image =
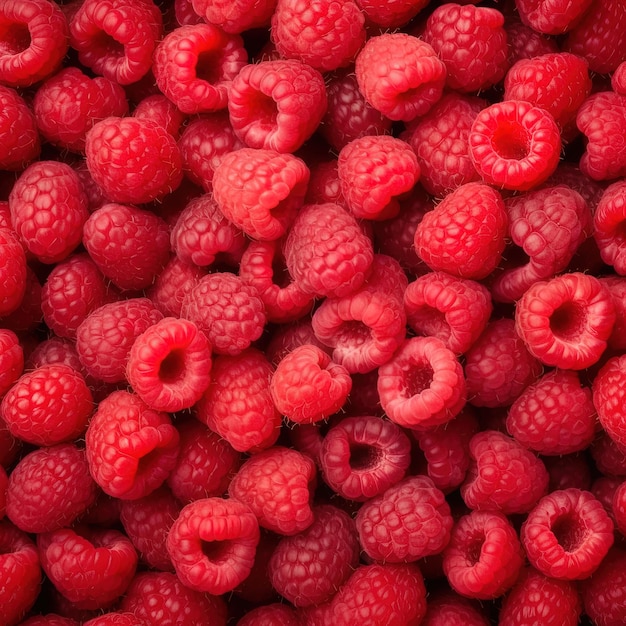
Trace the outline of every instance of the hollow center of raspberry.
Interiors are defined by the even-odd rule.
[[[217,51],[213,50],[206,50],[198,54],[195,71],[198,79],[203,80],[211,84],[215,84],[221,81],[222,77],[221,68],[223,64]]]
[[[357,320],[351,320],[343,323],[337,333],[337,345],[342,344],[350,347],[353,349],[358,349],[371,341],[371,329],[361,321]]]
[[[31,38],[29,29],[24,23],[15,23],[5,24],[0,26],[0,51],[5,54],[13,55],[21,53],[30,47],[31,43]]]
[[[432,368],[429,364],[424,363],[415,367],[406,373],[405,378],[406,396],[410,397],[418,395],[431,386],[433,380],[434,372]]]
[[[110,57],[115,59],[119,59],[125,56],[124,45],[112,37],[104,31],[100,31],[92,40],[92,47],[94,51],[97,50],[100,57]]]
[[[555,337],[568,341],[574,341],[579,338],[584,328],[585,316],[585,312],[584,307],[574,302],[566,302],[554,310],[550,318],[550,328]]]
[[[365,470],[377,464],[378,460],[380,457],[380,451],[376,448],[372,446],[364,444],[354,444],[350,446],[350,452],[349,465],[354,470]]]
[[[159,368],[159,379],[166,384],[171,384],[180,380],[184,376],[185,367],[184,350],[172,350],[162,361]]]
[[[207,559],[213,563],[219,563],[228,560],[231,552],[231,546],[232,542],[228,540],[219,540],[209,541],[201,540],[201,548],[202,552],[207,558]]]
[[[262,128],[274,129],[277,124],[278,109],[276,103],[271,97],[267,96],[259,91],[248,93],[249,111],[254,113],[256,125]]]
[[[498,126],[492,136],[492,145],[495,151],[503,158],[509,160],[520,160],[528,156],[530,145],[530,136],[527,130],[517,122],[513,121],[503,121]]]
[[[485,541],[484,535],[479,534],[470,538],[466,548],[466,556],[468,563],[472,566],[476,565],[480,561],[482,549]]]
[[[422,333],[428,336],[435,336],[444,340],[450,337],[451,331],[450,326],[445,317],[445,313],[433,307],[425,306],[420,309],[419,317],[416,321]]]
[[[280,288],[283,289],[293,282],[291,276],[283,259],[278,256],[275,256],[272,262],[272,282]]]
[[[584,532],[580,525],[576,520],[568,516],[564,516],[556,520],[551,529],[559,544],[567,552],[575,552],[580,546],[584,539]]]

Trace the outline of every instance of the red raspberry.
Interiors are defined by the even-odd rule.
[[[493,511],[475,511],[461,517],[452,529],[450,542],[443,554],[443,569],[452,588],[463,596],[485,600],[498,597],[510,589],[515,582],[524,563],[524,553],[516,532],[510,521],[501,513]]]
[[[624,586],[626,579],[626,552],[620,548],[613,548],[591,577],[585,580],[581,585],[581,589],[585,612],[596,626],[616,626],[626,621],[626,597],[624,593]]]
[[[324,79],[320,72],[306,64],[292,59],[283,59],[246,65],[233,80],[229,93],[228,106],[230,121],[236,134],[248,147],[275,150],[279,152],[294,152],[312,135],[325,113],[327,101]]]
[[[161,124],[173,137],[178,138],[183,123],[187,117],[176,105],[165,96],[157,94],[144,97],[135,107],[132,113],[133,117],[151,119]]]
[[[0,158],[0,167],[4,170],[14,170],[19,171],[23,169],[31,162],[40,156],[41,145],[35,117],[25,101],[14,89],[0,85],[0,106],[3,113],[0,123],[0,141],[3,148]]]
[[[414,243],[417,254],[433,270],[444,271],[461,278],[482,279],[489,275],[498,264],[505,246],[505,237],[507,229],[507,216],[502,198],[496,190],[482,183],[474,182],[463,185],[447,195],[432,211],[426,213],[416,229]]]
[[[0,82],[11,87],[26,87],[41,80],[54,73],[61,64],[68,50],[68,23],[57,3],[49,0],[3,0],[0,6],[0,21],[2,25],[2,34],[0,38]]]
[[[181,583],[176,575],[171,573],[146,571],[137,574],[131,583],[121,601],[120,608],[133,614],[146,626],[225,626],[227,619],[225,602],[220,597],[198,592],[188,588]]]
[[[408,438],[400,428],[391,422],[375,416],[346,417],[329,430],[322,442],[319,459],[324,481],[337,493],[343,497],[359,502],[366,501],[381,494],[388,488],[402,480],[410,464],[411,445]]]
[[[479,609],[478,605],[452,591],[440,591],[429,595],[428,600],[428,610],[420,626],[489,626],[489,622],[485,614],[484,610]]]
[[[119,531],[83,527],[79,529],[65,528],[49,532],[40,533],[37,537],[37,542],[42,568],[56,589],[68,600],[83,609],[101,609],[110,606],[124,593],[134,576],[138,558],[130,540]]]
[[[280,55],[285,58],[299,60],[322,72],[326,72],[348,65],[354,58],[366,40],[365,17],[354,0],[343,0],[337,3],[330,0],[313,3],[303,3],[298,0],[278,0],[271,21],[271,39]]]
[[[554,172],[560,159],[561,145],[560,131],[550,113],[543,109],[521,100],[508,100],[490,105],[481,111],[475,119],[469,134],[470,155],[479,174],[485,182],[507,189],[522,191],[530,189],[542,183]]]
[[[265,353],[269,361],[275,366],[290,352],[297,347],[305,344],[314,345],[326,352],[330,354],[330,349],[322,344],[315,336],[312,326],[310,318],[305,316],[292,323],[277,325],[274,330],[265,349]]]
[[[257,545],[259,541],[259,528],[256,517],[247,505],[235,499],[209,498],[194,501],[183,508],[173,524],[167,537],[167,548],[178,577],[183,584],[193,590],[219,595],[232,590],[246,578],[252,566]]]
[[[501,80],[509,67],[508,58],[507,37],[504,28],[504,15],[495,9],[465,4],[447,3],[435,9],[428,19],[422,37],[431,46],[445,65],[447,72],[446,85],[453,90],[463,92],[476,92],[487,89]]]
[[[336,158],[324,159],[319,158],[309,164],[310,170],[310,176],[309,183],[305,200],[305,204],[314,204],[333,203],[345,207],[345,203],[338,175],[338,161]],[[321,129],[326,127],[323,123]]]
[[[286,233],[303,203],[309,178],[309,169],[303,160],[291,154],[282,154],[276,151],[267,149],[242,148],[224,155],[215,170],[213,180],[213,196],[222,214],[254,240],[276,240]]]
[[[466,386],[462,366],[453,352],[448,349],[442,341],[434,337],[414,337],[406,340],[392,358],[380,367],[377,385],[382,408],[392,421],[404,427],[423,430],[447,422],[458,414],[466,402]]]
[[[511,66],[521,59],[529,59],[541,55],[559,52],[559,47],[555,40],[540,33],[518,20],[507,16],[504,26],[505,31],[507,35],[507,42],[509,49],[509,62]]]
[[[227,272],[216,272],[204,276],[192,287],[184,300],[180,315],[195,323],[208,339],[214,353],[235,356],[247,348],[261,336],[266,320],[264,306],[256,289],[234,274]]]
[[[428,5],[428,0],[358,0],[358,5],[365,15],[368,24],[384,28],[395,28],[403,26],[424,9]]]
[[[40,161],[31,165],[23,172],[15,183],[9,195],[9,202],[12,225],[28,251],[43,263],[52,264],[64,259],[80,244],[83,225],[88,218],[87,199],[78,176],[70,166],[57,161]]]
[[[240,33],[250,29],[268,26],[276,4],[276,0],[231,0],[189,0],[195,12],[210,24],[215,24],[228,33]]]
[[[153,52],[157,42],[162,37],[162,14],[152,0],[87,0],[81,4],[78,10],[70,20],[70,44],[77,52],[81,64],[99,74],[121,85],[128,85],[137,81],[147,74],[151,68]]]
[[[35,602],[40,590],[42,576],[37,548],[29,536],[17,528],[7,520],[1,520],[0,525],[0,573],[3,583],[0,589],[0,617],[6,626],[14,626],[19,623]]]
[[[157,46],[154,53],[152,67],[158,87],[183,113],[192,114],[213,111],[226,108],[230,84],[237,74],[247,64],[247,54],[240,36],[227,34],[212,24],[202,23],[201,24],[181,26],[169,32]]]
[[[602,260],[607,264],[613,266],[618,274],[626,276],[626,242],[621,231],[626,215],[626,181],[618,181],[608,186],[601,197],[593,217],[593,235],[599,249]]]
[[[25,253],[23,247],[19,242],[15,232],[11,229],[2,227],[0,231],[0,283],[2,287],[0,294],[0,316],[5,316],[14,312],[19,308],[26,292],[27,282],[27,269]]]
[[[34,332],[39,328],[43,318],[41,307],[41,296],[42,288],[38,278],[34,271],[28,265],[26,267],[25,293],[18,307],[11,313],[2,317],[2,325],[7,328],[17,333],[25,333]],[[14,295],[12,292],[13,287],[12,283],[15,277],[11,276],[7,281],[10,293],[10,297]],[[13,264],[14,259],[10,258],[7,266]],[[0,247],[2,244],[2,236],[0,231]],[[18,267],[18,278],[21,271]]]
[[[626,481],[617,484],[610,502],[610,508],[608,511],[615,524],[616,528],[622,536],[626,536]]]
[[[280,446],[273,446],[254,455],[245,461],[230,483],[228,490],[229,496],[248,505],[257,517],[260,526],[278,534],[289,536],[294,535],[308,528],[313,522],[311,503],[316,480],[316,468],[314,462],[308,457],[294,450]]]
[[[297,607],[314,606],[328,601],[343,584],[359,563],[359,548],[354,521],[348,513],[331,505],[323,504],[313,507],[314,521],[307,529],[291,537],[283,537],[272,554],[267,566],[272,585],[281,595]]]
[[[83,622],[83,626],[142,626],[143,622],[130,613],[109,612],[102,615]]]
[[[612,90],[617,93],[621,95],[626,95],[626,59],[616,68],[611,77],[611,82]]]
[[[505,597],[499,615],[499,626],[531,626],[537,623],[547,626],[577,626],[582,612],[582,602],[579,592],[572,582],[554,579],[544,575],[533,568],[529,567],[524,569],[515,585]]]
[[[91,419],[86,434],[86,453],[90,471],[94,479],[106,494],[125,500],[131,500],[147,496],[162,484],[175,464],[178,451],[179,436],[168,414],[152,410],[136,396],[126,391],[114,391],[101,402]]]
[[[9,390],[22,374],[24,369],[24,352],[17,335],[12,331],[8,329],[0,328],[0,399]]]
[[[616,441],[614,437],[619,436],[618,426],[621,416],[618,414],[609,418],[616,421],[612,424],[608,421],[605,407],[601,405],[602,400],[599,394],[599,386],[600,380],[598,377],[598,386],[595,381],[592,389],[594,405],[596,406],[600,423],[602,428],[590,448],[591,455],[596,466],[601,474],[611,477],[626,477],[626,446]],[[610,393],[616,393],[616,389]]]
[[[151,119],[130,117],[120,117],[110,116],[96,123],[86,135],[85,151],[87,166],[94,179],[112,201],[123,203],[144,203],[161,198],[178,187],[182,179],[182,158],[174,138],[158,123]]]
[[[608,340],[608,344],[611,349],[618,351],[626,350],[626,278],[622,276],[605,276],[599,278],[600,282],[610,291],[616,311],[616,320],[611,334]]]
[[[620,455],[613,455],[624,461],[623,469],[620,465],[620,475],[626,475],[626,422],[622,400],[626,389],[626,355],[611,357],[599,371],[593,381],[592,390],[592,398],[601,425],[608,435],[619,447]],[[600,459],[604,459],[605,453],[596,455]]]
[[[76,346],[81,362],[90,375],[99,380],[112,383],[124,381],[128,356],[136,338],[163,317],[148,298],[131,298],[126,300],[106,304],[91,312],[78,327],[76,334]]]
[[[341,297],[353,292],[363,284],[371,267],[373,259],[373,245],[368,236],[362,231],[355,217],[335,203],[304,205],[297,216],[287,236],[284,248],[284,253],[288,271],[295,281],[305,292],[318,296]]]
[[[565,369],[584,369],[596,363],[605,349],[615,321],[615,308],[609,290],[593,276],[576,272],[561,275],[546,281],[537,281],[528,289],[517,303],[515,317],[516,330],[525,343],[529,351],[544,364]]]
[[[180,317],[184,299],[191,289],[200,278],[206,274],[204,270],[194,264],[183,261],[177,256],[173,256],[156,278],[152,286],[145,292],[156,308],[165,316]]]
[[[419,116],[425,115],[441,97],[446,79],[446,67],[429,44],[413,36],[398,32],[373,36],[368,39],[355,59],[355,71],[359,87],[368,102],[377,110],[391,120],[407,122]]]
[[[521,537],[530,564],[547,576],[561,580],[581,580],[590,576],[597,568],[608,552],[614,541],[613,524],[600,502],[588,491],[571,488],[552,492],[541,499],[528,515],[521,528]]]
[[[85,147],[85,135],[98,120],[111,116],[125,116],[128,112],[128,105],[123,88],[114,81],[101,77],[90,78],[77,67],[66,67],[45,81],[36,91],[33,101],[33,107],[39,131],[47,141],[59,147],[75,152],[83,152]]]
[[[294,609],[285,604],[277,603],[266,605],[258,606],[249,611],[237,622],[237,626],[300,626],[300,620]]]
[[[168,317],[157,322],[136,338],[129,353],[126,368],[126,377],[135,392],[154,411],[176,412],[189,408],[198,401],[210,383],[211,357],[211,348],[206,337],[192,321]]]
[[[63,617],[53,613],[49,613],[45,615],[39,615],[31,617],[20,623],[20,626],[79,626],[79,623],[75,620],[71,618]]]

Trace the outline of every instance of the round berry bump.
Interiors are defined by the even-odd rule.
[[[229,91],[228,106],[230,121],[236,134],[248,147],[274,150],[280,152],[294,152],[312,135],[324,115],[327,105],[327,99],[324,78],[319,71],[304,63],[293,59],[281,59],[246,65],[233,80]]]
[[[245,579],[251,570],[260,536],[258,523],[254,514],[246,504],[235,499],[207,498],[192,502],[184,507],[170,529],[167,539],[167,548],[178,577],[183,584],[193,590],[218,595],[231,591]]]
[[[310,318],[304,317],[291,323],[278,325],[273,331],[265,352],[269,361],[275,366],[290,352],[297,347],[306,344],[315,345],[330,354],[330,349],[317,340],[314,334]]]
[[[87,197],[78,176],[71,166],[57,161],[39,161],[29,166],[16,181],[9,195],[9,203],[12,225],[26,249],[42,263],[53,264],[64,259],[80,244],[83,225],[88,218]]]
[[[443,271],[458,277],[477,280],[487,277],[499,263],[505,247],[508,220],[503,200],[499,192],[485,184],[476,181],[463,185],[450,193],[431,211],[427,212],[417,226],[414,237],[414,243],[417,254],[432,270]]]
[[[2,398],[18,379],[22,375],[24,367],[24,351],[17,335],[9,329],[1,328],[0,331],[0,398]]]
[[[271,582],[275,590],[297,607],[318,605],[329,600],[348,578],[359,562],[359,546],[354,521],[348,513],[326,503],[313,507],[314,521],[307,529],[293,536],[281,538],[273,553],[267,566]]]
[[[276,240],[286,233],[303,203],[310,175],[309,169],[303,160],[291,154],[282,154],[274,150],[264,149],[243,148],[231,152],[223,156],[215,170],[213,178],[213,197],[224,216],[242,230],[250,237],[257,240]]]
[[[529,562],[538,570],[550,577],[562,580],[582,580],[593,574],[608,552],[614,541],[614,525],[601,503],[590,492],[573,488],[552,492],[541,499],[528,515],[521,528],[521,537]]]
[[[230,83],[248,61],[241,37],[226,33],[213,24],[201,24],[181,26],[169,32],[157,46],[154,55],[152,68],[159,88],[183,113],[192,114],[213,111],[226,108]]]
[[[366,39],[365,18],[357,3],[352,0],[344,0],[337,2],[330,0],[312,4],[299,2],[298,0],[278,0],[271,22],[271,38],[279,54],[285,58],[293,58],[308,64],[322,72],[327,72],[348,65],[354,58]]]
[[[3,326],[19,334],[24,333],[35,332],[40,326],[43,317],[41,307],[41,295],[42,287],[38,277],[30,266],[26,265],[26,270],[25,293],[18,307],[11,313],[2,318]],[[9,287],[12,288],[12,280],[8,280]]]
[[[396,28],[402,26],[408,22],[420,12],[429,3],[425,0],[393,0],[382,2],[379,0],[359,0],[357,4],[365,15],[368,24],[384,28]]]
[[[90,472],[103,491],[113,497],[130,500],[146,496],[156,489],[165,481],[175,464],[178,451],[179,437],[178,432],[172,424],[168,414],[152,410],[137,396],[125,391],[114,391],[100,403],[89,424],[86,434],[86,451]]]
[[[181,128],[187,117],[173,102],[163,95],[159,94],[153,94],[145,97],[137,103],[132,113],[133,117],[146,118],[156,121],[162,125],[173,137],[178,138],[180,133]]]
[[[572,29],[579,21],[592,4],[592,0],[515,0],[516,8],[523,23],[540,33],[551,35],[560,35]]]
[[[469,134],[469,143],[470,155],[476,169],[484,181],[495,186],[510,190],[523,191],[533,188],[545,181],[555,170],[559,162],[561,150],[561,138],[559,128],[550,113],[543,109],[521,100],[508,100],[490,105],[481,111],[475,119]]]
[[[423,429],[445,423],[457,415],[466,403],[466,385],[462,367],[455,355],[441,340],[434,337],[415,337],[406,340],[393,357],[379,368],[377,386],[381,405],[389,419],[403,427]]]
[[[62,617],[54,613],[48,613],[45,615],[37,615],[20,622],[21,626],[77,626],[79,623],[75,620],[69,617]],[[133,623],[129,626],[134,626],[134,621]],[[122,626],[127,626],[125,622]]]
[[[457,594],[456,592],[444,590],[433,593],[428,595],[428,609],[421,626],[487,626],[490,624],[484,609],[479,608],[478,604]]]
[[[115,611],[111,611],[83,622],[84,626],[139,626],[144,622],[142,622],[132,614],[128,613],[122,613]]]
[[[619,65],[613,73],[611,77],[611,82],[612,90],[617,93],[621,95],[626,95],[626,60]]]
[[[300,620],[294,609],[287,605],[279,602],[276,602],[271,604],[258,606],[249,611],[237,622],[237,626],[279,626],[299,626]]]
[[[146,203],[164,196],[178,187],[182,179],[182,159],[174,137],[168,133],[166,129],[154,120],[143,118],[111,116],[97,122],[86,134],[85,150],[87,167],[95,181],[112,201],[122,203]]]
[[[150,0],[142,0],[134,2],[127,0],[91,0],[82,3],[70,21],[70,44],[77,52],[81,64],[99,74],[121,85],[128,85],[137,81],[149,72],[152,64],[152,57],[155,46],[162,35],[163,27],[161,10]]]
[[[626,618],[626,597],[624,593],[624,586],[626,579],[626,552],[621,548],[614,547],[608,554],[593,575],[581,584],[581,591],[585,612],[597,626],[611,626],[623,623]]]
[[[119,531],[86,527],[73,529],[65,528],[40,534],[36,537],[42,568],[56,589],[68,600],[83,609],[97,609],[109,607],[124,593],[134,576],[138,559],[137,554],[130,540]]]
[[[159,321],[136,338],[129,353],[126,369],[126,377],[136,394],[153,410],[174,413],[190,407],[198,401],[210,383],[211,357],[211,347],[206,337],[192,321],[168,317]]]
[[[622,233],[623,224],[626,219],[626,181],[618,181],[608,186],[601,197],[593,217],[593,235],[598,247],[602,259],[605,263],[614,267],[616,272],[622,276],[626,275],[626,242]]]
[[[188,0],[195,13],[205,19],[208,23],[218,26],[227,33],[239,33],[254,28],[267,27],[276,5],[276,0],[229,0]]]
[[[16,311],[20,305],[26,292],[27,282],[27,267],[24,249],[20,243],[16,234],[11,228],[0,227],[0,315],[4,317]]]
[[[3,148],[0,158],[0,167],[4,170],[13,170],[20,171],[40,155],[41,145],[35,117],[25,101],[14,89],[0,85],[0,106],[3,114],[0,120],[0,141]]]
[[[612,441],[618,445],[621,452],[620,456],[624,462],[624,475],[626,475],[626,459],[624,455],[626,451],[626,418],[622,401],[626,392],[626,355],[620,355],[609,359],[594,378],[592,386],[592,398],[601,425]],[[597,455],[599,459],[604,459],[606,454],[604,453]]]
[[[528,289],[517,303],[515,315],[516,330],[525,343],[529,351],[544,364],[565,369],[584,369],[596,363],[605,349],[615,321],[615,308],[610,292],[599,280],[588,274],[574,272],[561,275],[546,281],[537,281]]]
[[[409,439],[399,427],[385,419],[373,416],[346,417],[329,430],[322,442],[319,456],[319,460],[324,480],[335,492],[345,498],[360,502],[365,501],[383,493],[386,489],[402,480],[409,466],[411,446]]]
[[[0,5],[0,21],[2,25],[2,34],[0,38],[0,83],[13,87],[25,87],[33,84],[54,73],[60,65],[68,50],[69,44],[68,38],[69,32],[67,20],[57,3],[50,0],[4,0]]]

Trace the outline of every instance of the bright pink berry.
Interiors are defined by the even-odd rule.
[[[27,267],[24,249],[20,243],[16,234],[12,229],[1,227],[0,232],[0,280],[2,287],[0,294],[0,316],[5,316],[17,310],[25,296],[27,284]]]
[[[24,367],[24,352],[17,335],[13,331],[3,328],[0,331],[0,398],[2,398],[18,379],[22,375]]]
[[[522,22],[533,28],[537,32],[550,35],[559,35],[572,29],[580,20],[592,3],[591,0],[516,0],[515,4]]]
[[[394,28],[402,26],[407,23],[424,9],[428,3],[427,0],[358,0],[357,4],[361,9],[365,15],[368,24],[384,28]]]
[[[0,123],[0,139],[3,149],[0,159],[0,166],[4,170],[21,170],[38,157],[41,149],[41,144],[35,117],[26,102],[16,90],[0,84],[0,103],[3,113]]]
[[[228,0],[188,0],[195,12],[209,23],[218,26],[227,33],[240,33],[249,29],[268,26],[276,5],[276,0]]]
[[[559,52],[559,47],[555,40],[538,32],[517,19],[513,19],[508,14],[504,27],[507,34],[507,41],[509,49],[509,60],[511,66],[521,59],[530,59],[540,55]]]
[[[626,95],[626,60],[619,65],[613,73],[611,77],[611,84],[613,91],[621,95]]]
[[[593,402],[601,425],[608,435],[617,445],[621,454],[610,455],[620,459],[624,462],[624,466],[618,468],[626,474],[626,420],[624,416],[624,411],[621,399],[626,392],[626,355],[611,357],[599,371],[593,380],[592,391]],[[597,455],[599,459],[604,459],[605,453]]]
[[[174,103],[165,96],[160,94],[155,94],[147,96],[137,103],[132,113],[133,117],[144,118],[150,119],[162,125],[173,137],[178,138],[180,133],[181,128],[187,117]]]
[[[592,576],[584,581],[581,585],[581,589],[585,612],[597,626],[616,626],[624,622],[626,618],[626,597],[623,591],[626,578],[626,552],[620,548],[613,548],[599,566]]]
[[[83,622],[83,626],[142,626],[143,622],[141,621],[131,613],[122,613],[115,611],[111,611]]]
[[[621,230],[626,214],[626,181],[617,181],[606,188],[599,201],[593,217],[593,236],[598,246],[602,259],[605,263],[614,267],[616,272],[621,275],[626,275],[626,245]]]

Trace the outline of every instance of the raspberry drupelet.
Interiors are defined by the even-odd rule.
[[[0,119],[0,138],[3,148],[2,156],[0,156],[0,166],[4,170],[13,170],[18,171],[23,169],[40,155],[41,147],[41,142],[35,117],[26,102],[16,90],[6,86],[0,85],[0,105],[2,112]]]
[[[265,27],[269,25],[270,19],[274,12],[277,0],[185,0],[192,6],[195,13],[209,23],[218,26],[227,33],[240,33],[249,29]]]
[[[0,331],[0,399],[7,392],[23,373],[24,365],[24,351],[17,335],[13,331],[3,328]]]
[[[626,181],[617,181],[606,188],[601,197],[593,217],[593,236],[598,246],[602,260],[607,264],[613,266],[617,274],[621,276],[626,275],[626,244],[622,232],[623,225],[626,218]]]
[[[620,462],[609,464],[619,470],[619,475],[626,475],[626,422],[624,418],[624,410],[622,400],[626,391],[626,354],[610,358],[599,371],[592,382],[592,398],[601,426],[612,441],[617,444],[617,448],[612,455],[607,455],[603,449],[598,450],[598,459],[602,460],[608,456]]]
[[[17,310],[25,296],[27,284],[27,267],[25,251],[13,229],[9,227],[0,227],[0,280],[2,287],[0,294],[0,316],[4,317]]]
[[[626,552],[621,548],[616,547],[611,550],[595,572],[593,576],[585,580],[581,585],[581,590],[585,612],[598,626],[611,626],[623,623],[626,618],[626,596],[623,591],[626,578]]]

